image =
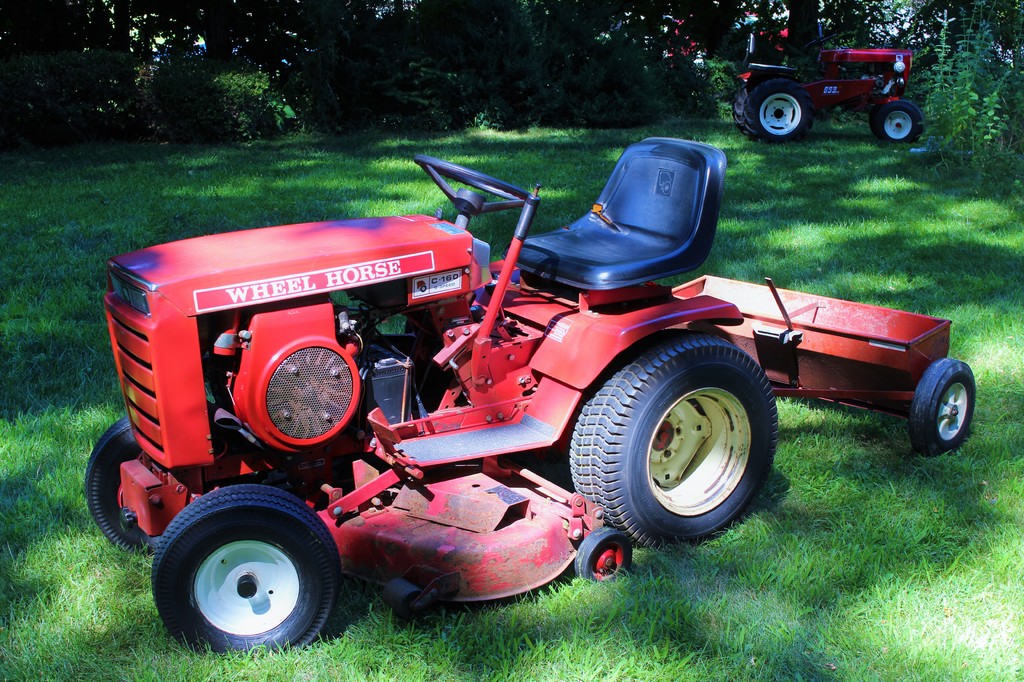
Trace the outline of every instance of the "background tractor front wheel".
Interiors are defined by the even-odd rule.
[[[654,545],[666,542],[701,539],[727,526],[740,516],[767,478],[773,461],[777,435],[777,412],[773,394],[763,371],[744,351],[711,335],[688,334],[657,344],[615,373],[582,407],[570,446],[571,472],[578,492],[605,508],[607,522],[641,544]]]
[[[914,103],[908,100],[897,100],[880,105],[872,109],[869,118],[871,130],[880,140],[890,142],[912,142],[917,140],[923,132],[923,115],[919,107]]]
[[[245,650],[262,645],[272,648],[306,645],[318,635],[333,607],[341,578],[337,546],[324,524],[303,501],[283,491],[267,486],[242,484],[216,490],[197,499],[176,516],[163,535],[152,567],[152,587],[156,606],[169,632],[194,648],[209,645],[214,651]]]

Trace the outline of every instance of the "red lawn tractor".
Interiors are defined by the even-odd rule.
[[[96,444],[86,471],[87,505],[105,536],[123,548],[153,547],[152,590],[161,619],[177,639],[217,650],[308,644],[323,628],[344,575],[383,584],[385,602],[408,617],[435,601],[477,601],[510,596],[543,585],[568,570],[601,581],[630,566],[632,545],[697,540],[723,529],[740,516],[770,473],[777,437],[776,393],[823,398],[909,416],[914,447],[932,454],[957,447],[967,434],[975,387],[967,365],[947,359],[949,321],[706,277],[672,289],[654,282],[700,267],[713,243],[727,162],[721,150],[697,143],[654,137],[627,148],[593,208],[568,227],[529,237],[540,194],[433,157],[414,157],[455,208],[454,221],[419,215],[300,224],[213,235],[155,246],[111,259],[105,310],[127,412]],[[475,216],[507,209],[520,213],[505,259],[490,263],[488,246],[467,231]],[[574,491],[565,489],[529,468],[541,453],[567,453]]]
[[[734,121],[740,130],[751,139],[777,143],[801,140],[811,128],[815,113],[833,107],[854,111],[868,111],[870,129],[882,141],[909,142],[917,140],[923,131],[923,116],[919,106],[902,98],[911,72],[912,52],[906,49],[823,49],[818,51],[823,79],[808,83],[798,82],[795,68],[751,63],[747,71],[738,76],[743,82],[736,94],[733,106]],[[819,25],[819,36],[804,47],[821,46],[836,36],[823,36]],[[753,35],[747,53],[753,54]]]

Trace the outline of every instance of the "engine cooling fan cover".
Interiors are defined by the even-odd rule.
[[[358,378],[350,358],[332,347],[312,346],[296,350],[282,360],[270,377],[265,396],[267,415],[277,430],[289,438],[301,441],[315,441],[335,431],[347,421],[351,413],[357,393],[355,386]]]

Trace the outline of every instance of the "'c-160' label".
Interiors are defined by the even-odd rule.
[[[412,298],[415,299],[462,290],[462,273],[459,269],[413,278]]]

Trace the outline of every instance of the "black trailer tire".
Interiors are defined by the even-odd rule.
[[[582,406],[570,445],[570,464],[573,481],[579,493],[603,507],[608,524],[621,530],[639,545],[702,539],[724,528],[739,518],[770,474],[777,438],[777,410],[770,384],[755,360],[738,348],[712,335],[687,333],[656,344],[620,369]]]
[[[897,100],[874,107],[871,111],[869,117],[870,126],[873,133],[878,139],[888,142],[899,142],[908,143],[916,141],[923,132],[923,114],[920,108],[913,102],[909,100]]]
[[[303,501],[288,493],[268,486],[241,484],[218,489],[191,503],[171,521],[158,546],[152,569],[152,588],[156,606],[167,629],[178,639],[192,648],[210,647],[213,651],[246,650],[259,646],[277,648],[306,645],[319,634],[334,605],[340,582],[340,566],[337,547],[324,523]]]
[[[958,448],[968,436],[975,408],[976,386],[972,370],[965,362],[949,358],[941,358],[931,363],[925,371],[915,390],[910,409],[908,427],[911,443],[915,452],[927,456],[935,456]]]
[[[613,579],[631,566],[632,556],[632,547],[629,537],[623,533],[607,526],[602,526],[586,536],[579,546],[574,562],[574,569],[577,576],[588,580],[605,581]]]
[[[121,512],[121,482],[120,465],[124,462],[140,458],[142,451],[134,437],[128,417],[123,417],[109,427],[96,443],[87,464],[85,474],[85,495],[87,506],[95,522],[103,534],[115,545],[123,549],[133,551],[150,549],[154,540],[137,526],[126,524]]]
[[[802,140],[813,125],[814,107],[810,96],[798,82],[785,78],[776,78],[759,83],[749,92],[743,113],[743,124],[740,129],[746,128],[754,138],[769,143],[781,143]]]

